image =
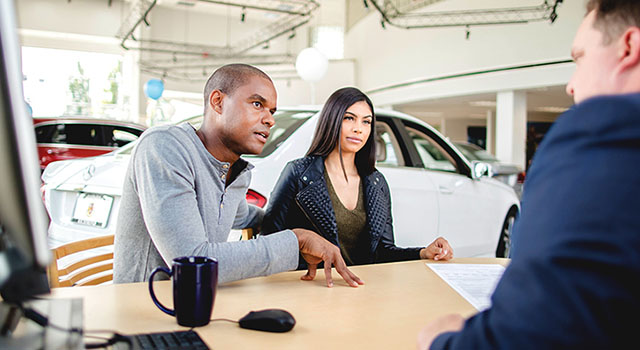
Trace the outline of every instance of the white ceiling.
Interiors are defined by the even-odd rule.
[[[419,117],[426,120],[447,118],[472,119],[485,119],[488,111],[495,111],[496,93],[491,93],[420,101],[404,104],[394,105],[393,108]],[[158,6],[183,11],[203,13],[202,12],[224,17],[239,18],[245,12],[248,20],[273,21],[284,15],[273,12],[250,9],[244,10],[240,7],[217,4],[196,0],[158,0]],[[527,92],[527,106],[529,119],[553,119],[564,110],[573,104],[572,98],[566,95],[564,86],[555,86],[529,90]],[[345,4],[344,0],[315,0],[321,5],[319,10],[314,15],[319,22],[337,21],[344,23],[344,16]],[[297,0],[224,0],[229,2],[250,3],[259,6],[278,6],[285,10],[290,10],[293,5],[294,8]],[[464,6],[472,7],[471,2],[464,0],[450,0],[450,2],[466,1]],[[541,0],[526,0],[532,3],[539,3]],[[288,7],[288,3],[294,4]]]
[[[396,105],[392,106],[396,109],[425,119],[446,118],[485,119],[488,110],[495,111],[496,93],[490,94],[480,94],[422,101],[411,103]],[[527,92],[527,108],[530,119],[539,119],[544,120],[553,119],[563,111],[573,105],[573,101],[571,97],[566,94],[564,86],[554,86],[525,91]]]

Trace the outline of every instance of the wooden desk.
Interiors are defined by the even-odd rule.
[[[269,333],[243,329],[233,322],[217,321],[196,330],[212,349],[321,349],[328,348],[345,349],[414,349],[418,332],[426,323],[438,316],[453,312],[468,316],[477,311],[425,265],[426,260],[396,263],[358,266],[351,269],[367,283],[357,288],[349,287],[334,270],[334,288],[326,288],[322,269],[313,282],[301,281],[302,271],[295,271],[219,285],[212,318],[239,319],[251,310],[270,308],[282,308],[292,313],[297,322],[293,330],[287,333]],[[146,283],[53,289],[52,298],[80,297],[84,299],[85,330],[111,329],[125,334],[187,329],[177,325],[175,319],[161,312],[151,301]],[[158,298],[166,305],[172,305],[171,285],[169,281],[160,281],[154,285]],[[452,259],[456,263],[498,263],[506,266],[508,259],[472,258]]]

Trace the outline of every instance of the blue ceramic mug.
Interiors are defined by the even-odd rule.
[[[206,326],[210,320],[215,298],[218,276],[218,263],[216,259],[205,257],[191,256],[173,259],[171,270],[164,267],[158,267],[151,274],[149,280],[149,290],[152,300],[159,309],[168,314],[177,318],[177,324],[188,327]],[[173,299],[174,309],[170,309],[161,304],[156,297],[153,288],[153,281],[154,275],[159,272],[163,272],[171,277],[173,285]]]

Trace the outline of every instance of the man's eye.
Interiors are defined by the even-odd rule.
[[[258,108],[262,107],[262,103],[258,101],[254,101],[253,103],[254,107]]]

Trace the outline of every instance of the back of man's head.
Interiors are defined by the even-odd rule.
[[[253,66],[245,64],[229,64],[219,68],[210,76],[205,85],[204,90],[204,110],[205,114],[209,105],[209,97],[214,90],[218,90],[228,95],[232,94],[235,89],[247,83],[250,78],[254,76],[258,76],[271,81],[270,77],[261,70]]]
[[[604,44],[607,45],[617,38],[630,26],[640,27],[640,0],[589,0],[587,4],[587,12],[596,11],[596,18],[594,27],[603,33]]]

